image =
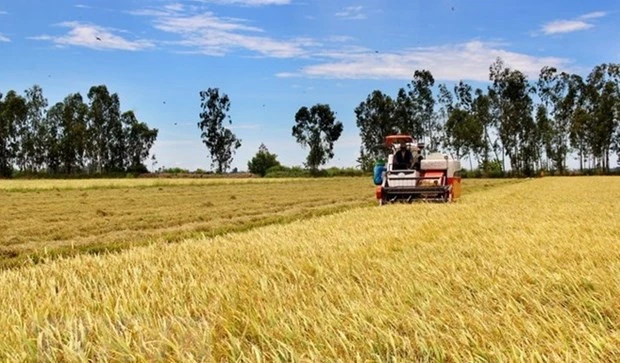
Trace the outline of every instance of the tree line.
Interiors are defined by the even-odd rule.
[[[566,171],[568,158],[573,153],[577,154],[581,170],[591,166],[610,171],[610,153],[620,153],[620,64],[607,63],[596,65],[586,77],[549,67],[542,67],[537,80],[532,81],[521,71],[507,67],[500,57],[489,66],[489,85],[482,89],[460,81],[450,88],[445,84],[437,84],[429,70],[415,70],[411,81],[391,96],[380,90],[374,90],[353,110],[361,139],[360,155],[357,161],[362,170],[371,171],[377,159],[387,157],[384,136],[401,133],[411,135],[418,140],[427,140],[427,151],[448,151],[460,159],[475,160],[480,170],[486,173],[494,171],[506,172],[508,165],[513,175],[531,176],[541,170]],[[35,85],[22,96],[13,91],[0,96],[0,176],[10,176],[15,168],[23,173],[78,174],[129,172],[148,172],[144,164],[157,137],[158,131],[139,121],[132,111],[121,112],[119,95],[109,93],[105,85],[91,87],[85,100],[78,92],[49,107],[41,88]],[[231,104],[230,97],[215,87],[199,92],[201,110],[197,127],[217,173],[227,172],[242,141],[228,127],[232,122],[228,114]],[[343,127],[328,104],[319,103],[312,106],[301,106],[294,116],[291,136],[308,151],[305,166],[314,173],[334,157],[334,145],[342,135]],[[262,144],[255,157],[248,162],[249,171],[264,175],[269,167],[279,166],[276,156]]]
[[[376,158],[386,156],[381,142],[386,135],[399,132],[411,135],[418,140],[425,138],[430,141],[429,149],[433,151],[449,151],[459,159],[466,157],[476,160],[481,170],[499,169],[504,172],[508,163],[513,174],[530,176],[540,170],[553,170],[563,174],[567,169],[567,160],[571,152],[577,152],[581,171],[588,163],[606,171],[610,170],[610,152],[620,153],[620,64],[602,64],[594,67],[587,77],[560,71],[553,67],[543,67],[537,80],[532,81],[521,71],[507,67],[500,57],[489,68],[489,84],[486,89],[476,88],[460,80],[451,90],[444,84],[437,85],[438,95],[433,94],[434,78],[428,70],[416,70],[410,83],[398,90],[396,97],[392,97],[378,90],[374,91],[354,109],[362,141],[359,162],[364,169],[370,170]]]
[[[486,89],[476,88],[461,80],[450,89],[446,84],[438,84],[429,70],[415,70],[411,81],[391,96],[380,90],[373,90],[354,110],[361,143],[358,165],[365,171],[371,171],[376,161],[387,156],[388,151],[383,144],[385,136],[399,133],[411,135],[418,140],[427,140],[427,150],[449,152],[461,160],[467,157],[470,161],[470,170],[475,159],[480,171],[487,174],[493,172],[505,173],[509,167],[512,176],[531,176],[543,169],[565,174],[568,159],[572,152],[577,154],[581,171],[587,166],[610,171],[610,153],[620,153],[620,64],[599,64],[585,77],[546,66],[542,68],[537,80],[529,80],[527,75],[519,70],[508,68],[500,57],[489,66],[489,84]],[[302,106],[295,115],[291,134],[300,145],[308,150],[305,166],[311,170],[316,170],[334,157],[333,146],[343,132],[343,127],[328,104],[317,104],[311,107]],[[201,127],[205,141],[221,172],[229,165],[235,150],[242,142],[221,124],[230,105],[229,96],[219,94],[219,89],[210,89],[202,94],[204,100]],[[275,154],[270,153],[265,145],[261,145],[255,157],[248,162],[249,169],[263,176],[267,167],[279,165]]]
[[[144,164],[157,137],[158,131],[139,121],[133,111],[121,111],[119,96],[115,93],[110,93],[105,85],[92,86],[88,91],[86,101],[80,93],[71,93],[61,101],[50,106],[40,86],[34,84],[23,96],[12,90],[4,95],[0,93],[0,176],[10,177],[16,169],[23,173],[29,174],[45,173],[59,175],[129,172],[146,172],[147,168]]]

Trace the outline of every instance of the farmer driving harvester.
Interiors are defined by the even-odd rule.
[[[424,142],[418,142],[409,135],[398,134],[385,136],[385,145],[392,150],[386,161],[378,159],[374,169],[373,181],[376,186],[375,195],[381,205],[397,202],[405,202],[409,203],[415,200],[449,202],[459,198],[461,189],[460,162],[449,155],[437,152],[431,152],[423,158],[422,151],[425,147]]]
[[[393,161],[393,170],[420,170],[420,166],[423,156],[419,153],[415,161],[412,153],[405,142],[402,142],[398,151],[395,153]]]
[[[413,162],[413,155],[407,147],[406,142],[401,142],[399,151],[395,153],[393,161],[393,170],[407,170],[411,169]]]

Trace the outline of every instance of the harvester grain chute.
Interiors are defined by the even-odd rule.
[[[418,142],[408,135],[390,135],[385,138],[385,144],[390,150],[387,162],[378,162],[375,167],[374,180],[376,187],[375,195],[380,205],[398,202],[430,201],[445,202],[451,202],[456,200],[460,197],[461,191],[460,162],[447,154],[437,153],[430,153],[425,156],[423,155],[424,143]]]

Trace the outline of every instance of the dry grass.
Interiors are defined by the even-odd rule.
[[[0,356],[3,360],[192,361],[449,361],[590,361],[609,362],[620,361],[620,203],[620,184],[616,177],[564,179],[545,178],[466,195],[460,203],[451,205],[410,205],[360,209],[284,225],[275,225],[215,238],[140,248],[104,257],[84,256],[0,274]]]
[[[366,205],[374,205],[373,187],[370,178],[337,178],[333,179],[304,179],[271,181],[266,179],[219,179],[197,180],[184,179],[160,180],[74,180],[0,181],[0,267],[11,267],[35,263],[46,257],[117,250],[133,246],[159,242],[173,242],[192,237],[212,236],[269,224],[286,222],[315,215],[322,215]],[[485,185],[493,185],[499,181],[468,181],[472,191]]]
[[[134,180],[129,184],[124,180],[106,182],[97,180],[78,185],[71,181],[57,181],[58,191],[47,180],[13,185],[19,188],[0,194],[0,260],[6,267],[29,263],[28,258],[41,259],[43,254],[71,254],[121,249],[129,246],[157,242],[172,242],[192,237],[211,236],[268,224],[339,211],[357,206],[368,205],[373,202],[372,186],[367,177],[353,179],[307,180],[271,182],[267,181],[209,180],[196,181],[186,180],[159,181],[154,184],[147,184],[142,180]]]
[[[34,179],[30,180],[24,179],[0,179],[0,191],[25,192],[32,191],[53,190],[58,191],[62,190],[83,189],[98,189],[148,187],[173,186],[192,186],[244,184],[262,184],[287,183],[295,180],[304,182],[313,181],[317,181],[317,179],[306,178],[302,179],[282,178],[206,178],[202,179],[194,178],[133,178],[121,179],[118,178],[114,179]]]

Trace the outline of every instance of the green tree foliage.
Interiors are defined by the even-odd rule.
[[[548,119],[551,123],[545,136],[544,148],[547,155],[552,161],[555,168],[562,172],[566,170],[566,159],[569,152],[571,127],[583,87],[583,80],[578,75],[571,75],[565,72],[558,73],[557,69],[553,67],[544,67],[540,73],[538,84],[538,93],[546,110],[550,110],[551,118]]]
[[[412,135],[415,139],[420,140],[424,137],[428,138],[430,142],[427,149],[434,151],[438,149],[440,142],[440,133],[441,127],[437,120],[434,109],[435,105],[435,100],[432,89],[436,81],[429,70],[415,70],[412,81],[408,85],[408,95],[411,106],[411,113],[412,117],[406,127],[401,130],[403,133]],[[418,134],[421,130],[422,134]]]
[[[409,108],[401,107],[396,108],[395,103],[391,97],[377,90],[375,90],[362,102],[355,108],[356,122],[361,139],[360,157],[358,158],[358,162],[364,171],[368,171],[372,170],[376,159],[387,157],[387,150],[384,146],[384,140],[386,136],[400,131],[399,124],[408,117]],[[399,97],[407,97],[403,90]],[[402,100],[404,105],[405,100]]]
[[[144,161],[148,158],[150,150],[156,140],[158,133],[158,129],[150,129],[147,124],[138,121],[133,111],[126,111],[121,115],[121,119],[123,126],[123,133],[124,159],[123,164],[126,165],[127,170],[133,172],[146,172],[147,170]]]
[[[14,91],[9,91],[6,95],[3,100],[0,93],[0,176],[7,177],[11,177],[13,170],[13,166],[19,153],[20,137],[21,125],[25,122],[28,110],[25,98],[19,95]]]
[[[476,160],[481,168],[500,165],[503,169],[507,163],[514,175],[531,175],[541,168],[552,168],[564,173],[568,156],[572,147],[579,152],[581,163],[588,155],[608,169],[609,151],[620,152],[620,95],[620,65],[604,64],[595,68],[585,82],[579,75],[559,71],[548,66],[541,70],[539,79],[533,85],[524,73],[506,66],[500,57],[489,68],[490,85],[487,90],[475,89],[463,81],[457,82],[452,92],[445,84],[438,85],[437,99],[433,94],[434,78],[429,70],[416,70],[407,88],[400,88],[395,99],[379,90],[375,90],[354,109],[362,143],[357,163],[364,170],[371,171],[376,159],[385,156],[384,139],[386,135],[402,133],[409,134],[418,140],[431,139],[427,149],[433,151],[442,146],[455,152],[460,157],[468,156]],[[540,104],[535,104],[533,96],[537,93],[541,100]]]
[[[45,159],[44,161],[47,167],[49,173],[56,174],[60,172],[62,159],[62,145],[61,136],[63,119],[64,107],[64,103],[57,103],[48,110],[46,119],[45,120],[46,132],[40,140],[43,143],[45,151]]]
[[[148,128],[147,124],[137,121],[132,111],[121,114],[118,94],[110,94],[105,85],[91,87],[88,94],[89,104],[85,104],[82,97],[79,93],[69,95],[61,102],[53,104],[49,109],[41,88],[35,85],[26,92],[25,98],[10,90],[4,98],[0,97],[0,176],[10,177],[14,169],[29,173],[72,174],[93,171],[105,172],[146,171],[144,164],[157,137],[157,130]]]
[[[254,174],[259,175],[264,177],[270,168],[280,166],[280,163],[277,159],[277,155],[269,152],[268,148],[264,144],[260,144],[257,154],[248,162],[248,168],[249,172]]]
[[[89,109],[87,105],[80,94],[69,94],[59,106],[62,110],[62,120],[61,122],[62,136],[60,137],[61,161],[63,171],[67,174],[73,174],[84,170],[87,164],[87,155],[93,153],[89,151],[91,146],[90,141],[92,134],[88,124],[88,119]]]
[[[439,105],[436,115],[436,120],[443,126],[441,131],[440,140],[443,146],[449,149],[450,147],[450,142],[447,135],[445,126],[454,108],[454,98],[452,93],[445,84],[439,84],[438,86],[439,92],[437,101],[438,107]]]
[[[92,144],[92,152],[90,156],[94,161],[97,172],[101,173],[103,171],[109,172],[120,171],[124,169],[123,161],[124,159],[124,143],[122,131],[122,124],[120,118],[121,114],[119,96],[115,93],[111,95],[105,85],[101,85],[91,87],[88,93],[89,105],[89,111],[88,118],[90,134],[90,140]]]
[[[313,171],[317,171],[319,166],[323,165],[334,157],[333,148],[334,142],[340,138],[343,130],[343,124],[336,120],[335,115],[328,104],[316,104],[309,109],[305,106],[301,107],[295,115],[295,124],[292,129],[292,134],[301,145],[310,149],[307,157],[306,166]]]
[[[202,140],[208,149],[212,162],[212,168],[215,164],[217,173],[225,172],[230,166],[232,162],[234,153],[241,145],[241,140],[236,137],[232,131],[224,126],[224,121],[228,118],[228,123],[232,125],[232,121],[227,114],[230,109],[230,100],[227,94],[221,93],[218,88],[210,88],[200,92],[202,112],[200,114],[201,121],[197,124],[202,132],[201,135]]]
[[[620,102],[620,64],[602,64],[595,67],[587,77],[584,94],[585,103],[585,108],[590,116],[588,125],[586,138],[588,141],[590,151],[596,163],[606,170],[610,170],[609,159],[610,152],[614,146],[614,135],[620,127],[620,116],[618,111]]]
[[[492,83],[490,90],[491,98],[497,115],[498,131],[504,152],[510,159],[511,168],[518,174],[532,175],[535,170],[536,157],[539,153],[537,149],[539,143],[537,139],[538,134],[533,114],[534,103],[531,96],[535,90],[530,85],[525,74],[517,70],[513,70],[504,66],[502,59],[498,59],[490,68],[490,79]]]
[[[467,141],[468,124],[471,122],[472,117],[470,113],[457,107],[451,113],[445,125],[445,133],[446,135],[445,146],[455,152],[457,159],[460,159],[469,152]]]
[[[612,150],[616,151],[617,157],[617,163],[619,168],[620,166],[620,103],[619,101],[616,105],[616,116],[617,114],[616,121],[616,129],[612,144]]]
[[[468,154],[471,163],[472,157],[476,157],[480,164],[480,156],[484,149],[484,126],[482,118],[485,116],[474,110],[474,99],[471,86],[466,84],[461,81],[454,88],[454,92],[457,104],[453,105],[446,104],[445,107],[448,113],[448,118],[444,126],[445,132],[445,138],[444,142],[446,146],[454,151],[458,160]],[[448,95],[444,94],[444,103],[451,99]]]
[[[395,99],[379,90],[375,90],[362,102],[355,108],[356,122],[362,142],[358,164],[364,171],[371,171],[377,158],[386,158],[389,151],[384,145],[386,136],[394,134],[408,134],[421,141],[426,137],[432,142],[427,148],[434,151],[439,147],[442,135],[440,119],[447,119],[447,112],[443,113],[443,118],[437,115],[434,109],[436,104],[432,91],[435,81],[430,71],[426,70],[415,70],[412,81],[405,88],[399,88]]]
[[[23,170],[35,172],[42,168],[44,164],[46,156],[46,151],[45,139],[49,131],[46,122],[45,115],[48,102],[43,95],[43,92],[40,86],[35,85],[26,91],[27,118],[20,125],[19,132],[20,142],[20,146],[17,158],[17,164]]]
[[[489,165],[490,150],[493,148],[493,143],[491,140],[491,132],[493,119],[491,113],[491,101],[489,96],[482,90],[478,88],[474,91],[475,95],[472,105],[472,113],[477,123],[482,126],[483,130],[482,140],[477,140],[479,154],[478,158],[482,160],[484,165]],[[495,150],[494,149],[495,156],[495,160],[500,160]]]
[[[544,164],[545,168],[549,163],[548,158],[547,160],[543,160],[542,150],[546,150],[545,151],[547,158],[554,153],[549,150],[554,138],[554,133],[553,124],[550,118],[549,118],[547,109],[544,104],[539,104],[536,109],[536,124],[538,136],[539,146],[541,152],[539,156],[539,163],[542,168]]]
[[[417,139],[421,140],[424,134],[424,126],[422,118],[418,116],[417,110],[415,108],[416,104],[409,93],[403,88],[399,88],[396,99],[393,105],[393,126],[399,133],[408,134]]]

